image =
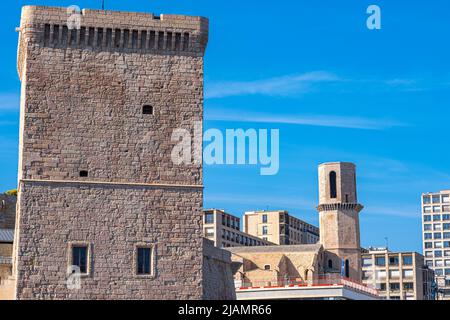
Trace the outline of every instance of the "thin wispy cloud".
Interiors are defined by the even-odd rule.
[[[259,123],[282,124],[301,125],[326,127],[354,129],[373,130],[383,130],[395,127],[408,126],[405,124],[397,121],[385,119],[378,119],[359,117],[328,115],[285,115],[261,114],[233,114],[229,112],[218,112],[205,115],[205,120],[210,121],[225,121],[244,122]]]
[[[219,82],[213,83],[206,86],[206,91],[205,96],[207,99],[216,98],[221,98],[233,96],[248,95],[258,95],[281,96],[296,94],[303,94],[311,91],[313,84],[317,83],[334,82],[340,80],[335,74],[321,71],[316,71],[297,75],[290,75],[254,81],[241,81]]]
[[[20,96],[16,94],[6,93],[0,93],[0,111],[19,111],[20,105]]]
[[[274,210],[289,208],[294,208],[300,210],[313,209],[314,211],[316,203],[308,199],[304,199],[297,197],[271,197],[267,195],[253,195],[245,194],[247,195],[231,194],[213,194],[205,193],[205,202],[214,204],[215,207],[237,205],[251,206],[256,210],[264,210],[268,207]]]

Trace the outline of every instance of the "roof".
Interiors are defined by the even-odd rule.
[[[14,239],[14,230],[10,229],[0,229],[0,243],[12,243]]]
[[[320,250],[322,246],[321,244],[310,244],[306,245],[293,245],[271,246],[260,246],[244,247],[240,247],[224,248],[232,253],[273,253],[280,252],[284,253],[291,252],[295,253],[310,252],[316,252]]]

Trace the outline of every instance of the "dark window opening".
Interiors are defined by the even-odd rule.
[[[45,24],[44,33],[44,45],[48,45],[50,41],[50,26],[49,24]]]
[[[345,196],[345,202],[348,203],[349,201],[349,196],[347,193]]]
[[[120,47],[121,35],[122,33],[120,29],[115,29],[114,45],[117,49],[118,48]]]
[[[112,34],[113,32],[111,28],[107,28],[106,31],[106,41],[105,46],[108,48],[112,47]]]
[[[151,248],[138,248],[137,251],[137,274],[140,275],[150,275],[151,273]]]
[[[139,34],[137,30],[133,30],[132,33],[132,42],[131,46],[133,49],[137,48],[138,42],[138,36]]]
[[[59,25],[54,25],[53,28],[53,44],[58,44],[59,42]]]
[[[329,259],[328,262],[328,268],[331,269],[333,268],[333,264],[331,259]]]
[[[146,49],[147,47],[147,31],[142,31],[141,34],[141,39],[140,48],[142,49]]]
[[[349,278],[350,274],[350,271],[349,260],[345,260],[345,277],[348,278]]]
[[[153,113],[153,107],[149,105],[144,105],[143,108],[143,114],[146,115],[152,115]]]
[[[264,270],[270,270],[271,268],[271,266],[269,265],[265,265],[264,268]]]
[[[81,27],[80,32],[80,45],[83,46],[86,44],[86,27]]]
[[[88,171],[84,170],[80,171],[80,177],[88,177]]]
[[[164,50],[164,32],[159,32],[158,35],[158,49],[162,50],[163,48]]]
[[[72,265],[79,267],[82,274],[86,274],[87,272],[87,253],[88,249],[87,246],[74,246],[72,249]]]
[[[337,188],[336,173],[335,171],[331,171],[329,175],[330,191],[330,198],[334,199],[337,198]]]

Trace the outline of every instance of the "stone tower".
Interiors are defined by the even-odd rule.
[[[319,204],[318,209],[320,217],[320,241],[324,248],[325,252],[324,268],[327,273],[341,273],[345,276],[353,279],[359,281],[361,280],[361,253],[360,242],[359,213],[364,207],[358,203],[357,197],[355,165],[351,163],[337,162],[332,163],[326,163],[319,166]]]
[[[189,130],[192,134],[203,120],[203,58],[208,38],[208,19],[198,17],[90,10],[79,11],[63,8],[25,6],[22,12],[18,56],[18,71],[22,84],[20,137],[18,212],[15,243],[14,272],[17,299],[203,299],[202,276],[202,206],[203,192],[201,163],[177,165],[172,162],[171,153],[175,143],[171,139],[173,131],[178,128]],[[68,281],[80,280],[80,286],[68,286]]]

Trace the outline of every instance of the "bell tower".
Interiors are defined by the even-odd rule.
[[[358,203],[357,197],[356,178],[356,168],[353,163],[339,162],[325,163],[319,166],[319,206],[317,207],[320,217],[320,242],[323,246],[325,251],[325,271],[328,273],[338,273],[348,278],[361,281],[361,255],[360,240],[359,213],[364,207]]]

